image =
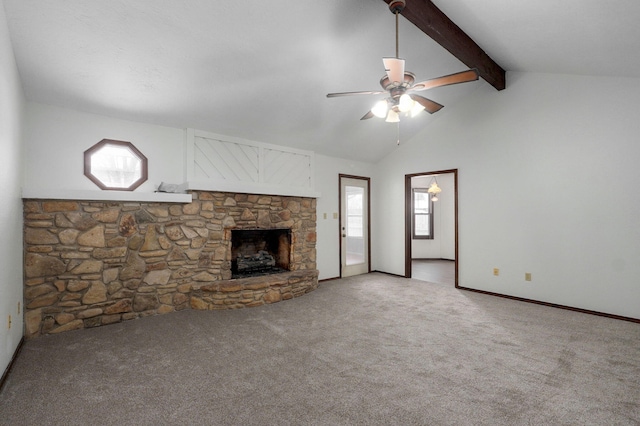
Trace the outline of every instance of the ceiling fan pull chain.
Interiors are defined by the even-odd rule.
[[[400,143],[400,123],[398,120],[397,125],[397,145],[401,144]]]

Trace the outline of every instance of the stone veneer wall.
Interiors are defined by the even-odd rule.
[[[25,269],[24,285],[26,337],[30,338],[45,334],[109,324],[150,315],[162,314],[184,309],[227,309],[262,305],[298,296],[317,288],[316,251],[316,200],[311,198],[206,192],[193,192],[193,203],[186,204],[127,202],[99,202],[40,200],[24,200],[24,235]],[[292,228],[291,273],[231,281],[231,228]]]

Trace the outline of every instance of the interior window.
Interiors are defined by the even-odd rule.
[[[412,188],[412,215],[413,219],[412,223],[413,239],[433,239],[433,202],[431,199],[431,194],[427,192],[427,188]]]
[[[99,187],[104,190],[121,190],[132,191],[147,180],[147,159],[134,145],[129,142],[105,139],[99,142],[84,152],[84,174]]]

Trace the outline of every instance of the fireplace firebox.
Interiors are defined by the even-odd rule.
[[[291,229],[232,229],[231,234],[231,270],[233,279],[280,273],[290,271],[291,255]]]

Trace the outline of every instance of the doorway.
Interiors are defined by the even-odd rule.
[[[346,277],[371,272],[370,265],[370,178],[339,174],[340,186],[339,194],[340,228],[340,277]]]
[[[458,186],[457,169],[444,170],[410,174],[405,175],[405,277],[410,278],[414,275],[412,266],[414,258],[415,243],[414,234],[414,223],[416,216],[414,209],[414,198],[416,182],[422,180],[430,183],[442,181],[451,183],[438,195],[439,200],[432,203],[442,203],[433,209],[433,213],[438,213],[442,216],[437,219],[449,221],[448,228],[452,231],[444,233],[444,239],[439,242],[446,245],[444,252],[427,250],[424,256],[430,259],[443,260],[453,263],[453,281],[456,288],[458,287],[458,266],[459,262],[458,243]],[[437,234],[441,229],[431,229]],[[418,185],[426,188],[431,185]],[[441,208],[447,210],[441,212]]]

